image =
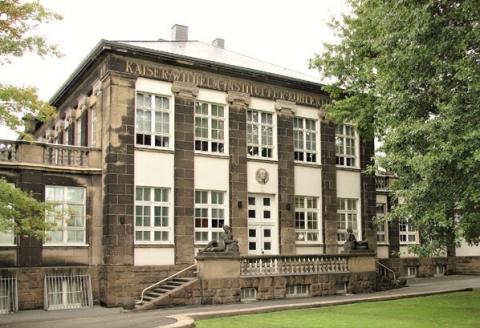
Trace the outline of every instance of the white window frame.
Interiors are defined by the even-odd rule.
[[[174,145],[173,134],[173,105],[172,97],[168,95],[158,94],[137,90],[135,100],[135,147],[140,147],[166,149],[173,149]],[[168,133],[155,133],[156,121],[155,113],[168,114]],[[142,111],[150,114],[150,131],[139,129],[138,115],[137,111]],[[168,146],[159,146],[155,145],[155,137],[168,138]],[[139,95],[148,96],[150,103],[150,107],[144,105],[142,106],[138,103]],[[167,101],[168,103],[168,108],[155,108],[155,100],[157,97],[162,99],[162,102]],[[150,135],[150,143],[148,144],[137,142],[137,135]]]
[[[310,296],[310,285],[306,284],[297,284],[293,285],[287,285],[286,292],[286,297],[289,298],[295,298],[306,297]]]
[[[77,146],[81,146],[82,140],[82,115],[80,115],[75,121],[75,145]]]
[[[344,239],[346,235],[348,228],[352,228],[354,234],[358,241],[360,236],[361,231],[360,226],[361,226],[360,221],[359,200],[352,198],[337,198],[337,239],[338,243],[342,244],[346,241]],[[353,209],[348,209],[348,205],[349,201],[353,201]],[[341,227],[342,219],[342,215],[345,222],[344,228]],[[338,206],[343,203],[345,204],[342,206]],[[349,218],[350,215],[351,221]]]
[[[240,298],[241,302],[249,302],[256,301],[257,299],[257,289],[253,287],[242,287],[240,291]]]
[[[399,225],[399,241],[400,245],[407,245],[418,244],[418,231],[411,228],[409,224],[407,219],[400,219],[398,223]]]
[[[305,163],[318,163],[319,159],[318,120],[313,119],[309,118],[299,117],[294,117],[294,127],[293,131],[294,135],[294,157],[296,162]],[[313,133],[313,140],[314,144],[313,149],[308,149],[307,144],[313,141],[307,137]],[[298,147],[296,135],[301,134],[301,139],[302,147]],[[313,122],[314,128],[313,130],[307,128],[307,122],[311,122],[309,121]],[[298,159],[299,156],[303,157],[302,159]],[[299,127],[299,122],[301,122],[301,127]],[[312,159],[313,155],[315,157]]]
[[[388,239],[388,222],[382,222],[384,223],[379,223],[377,226],[377,243],[380,244],[388,244],[389,240]],[[387,205],[388,204],[379,202],[380,203],[376,203],[376,217],[384,217],[386,214],[387,209]],[[383,241],[379,240],[379,236],[383,236]],[[378,229],[383,226],[383,231]],[[380,207],[382,207],[383,211],[379,211]]]
[[[9,236],[10,241],[9,242],[0,240],[0,247],[5,246],[3,247],[16,246],[16,240],[14,230],[14,223],[13,218],[9,218],[12,222],[12,230],[7,232],[0,232],[0,235],[7,237]],[[10,186],[15,188],[15,187],[14,183],[8,183]]]
[[[417,277],[418,274],[418,270],[417,266],[408,266],[407,269],[407,277],[412,277],[410,278]]]
[[[87,190],[85,187],[69,186],[45,185],[45,198],[46,202],[50,203],[55,206],[61,206],[60,213],[53,213],[53,221],[57,220],[56,215],[61,215],[61,225],[55,230],[47,231],[47,237],[44,242],[44,246],[88,246],[86,243],[86,236],[87,232],[86,225],[86,198]],[[71,218],[71,214],[68,213],[70,206],[83,206],[83,227],[74,227],[68,228],[67,222]],[[83,200],[78,202],[71,201],[67,201],[65,198],[66,191],[69,189],[83,189]],[[47,188],[63,188],[63,201],[53,200],[47,199]],[[77,231],[83,231],[83,241],[68,242],[68,230]],[[63,239],[62,241],[48,241],[48,233],[56,231],[62,231]],[[50,220],[48,213],[47,214],[47,220]]]
[[[358,145],[359,139],[356,130],[355,126],[350,124],[344,124],[336,126],[335,138],[336,144],[336,164],[338,167],[342,167],[359,168],[359,149]],[[350,145],[350,149],[353,149],[354,154],[347,154],[347,140]],[[353,135],[346,133],[347,127],[351,128]],[[353,161],[353,165],[346,163],[349,161]],[[342,149],[339,151],[339,147]]]
[[[56,271],[58,272],[46,273],[44,279],[44,306],[45,310],[61,310],[90,307],[93,307],[93,299],[90,273],[82,271],[74,272],[76,271]]]
[[[320,201],[319,197],[311,196],[295,196],[295,220],[296,242],[298,244],[320,244],[323,242],[322,233],[322,224],[320,206]],[[298,228],[298,221],[301,221],[297,214],[300,214],[303,213],[304,228]],[[310,228],[311,221],[315,221],[313,217],[316,215],[316,228]],[[316,235],[316,240],[309,240],[309,236]],[[300,236],[304,236],[303,238]]]
[[[137,185],[135,189],[135,201],[134,244],[137,245],[165,244],[173,244],[173,217],[172,194],[171,189],[166,187]],[[147,217],[138,213],[140,206],[142,211],[147,207],[149,210],[148,217],[149,225],[137,225],[138,220],[145,220]],[[167,226],[161,225],[159,226],[155,225],[157,217],[161,222],[164,218],[163,208],[167,208]],[[137,240],[137,233],[143,233],[149,232],[149,240]],[[159,233],[162,237],[166,232],[169,236],[165,239],[155,240],[155,233]],[[155,200],[157,191],[160,192],[160,200]],[[155,212],[156,208],[160,208],[160,216],[157,216]],[[146,191],[150,194],[147,200],[143,197]],[[166,194],[166,200],[162,197]],[[138,197],[142,197],[142,199],[138,199]]]
[[[194,146],[195,152],[204,153],[219,154],[224,155],[228,153],[226,138],[227,134],[226,132],[228,123],[226,113],[227,113],[227,109],[226,105],[222,104],[203,101],[200,100],[195,102],[195,112],[194,123],[195,127]],[[207,136],[205,137],[197,135],[197,119],[207,120]],[[213,139],[213,125],[214,121],[222,122],[220,123],[223,124],[223,129],[214,129],[219,131],[223,134],[223,138],[217,139]],[[214,107],[220,108],[223,112],[223,116],[213,116]],[[197,142],[206,143],[207,147],[206,151],[201,149],[203,148],[197,149]],[[202,107],[205,105],[207,108],[207,113],[205,114],[197,111],[198,106]],[[214,150],[214,144],[217,144],[217,148],[218,149]],[[222,145],[222,151],[219,151],[219,146]]]
[[[96,105],[93,105],[90,109],[90,114],[91,112],[90,118],[91,122],[90,123],[90,146],[95,147],[96,147],[97,131],[97,109]]]
[[[276,116],[274,112],[265,111],[249,108],[246,113],[247,133],[247,158],[257,158],[271,160],[276,160],[276,120]],[[263,143],[262,138],[262,129],[265,128],[271,129],[271,137],[272,141],[270,146],[267,141],[267,143]],[[251,126],[252,128],[252,132],[255,127],[258,131],[258,143],[249,142],[249,131]],[[262,115],[271,115],[271,124],[262,122]],[[265,150],[271,150],[271,156],[263,156],[262,153]],[[258,150],[257,154],[254,155],[252,147],[256,147]],[[257,113],[257,120],[253,122],[253,113]],[[252,113],[252,120],[249,120],[250,113]],[[253,134],[252,137],[253,140]]]
[[[223,225],[229,225],[228,207],[227,198],[227,192],[219,190],[212,190],[196,189],[194,197],[194,241],[195,245],[203,245],[213,240],[219,240],[223,231]],[[207,220],[207,227],[197,227],[197,220],[202,220],[202,226],[203,224],[203,220]],[[223,224],[218,227],[213,227],[213,220],[223,220]],[[223,218],[219,217],[213,217],[214,211],[219,214],[218,210],[223,210]],[[206,233],[207,239],[197,238],[197,234],[204,236]],[[214,204],[212,194],[216,194],[217,203]],[[218,203],[218,195],[222,195],[222,204]],[[207,216],[199,215],[204,213],[206,209]],[[206,193],[206,200],[205,196]]]

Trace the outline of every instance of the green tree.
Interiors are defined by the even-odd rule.
[[[37,1],[26,2],[18,0],[0,0],[0,65],[8,65],[14,57],[19,57],[27,53],[33,53],[42,57],[50,55],[61,56],[55,45],[50,45],[44,37],[33,33],[35,29],[39,24],[61,19],[58,14],[50,12]],[[50,229],[54,226],[46,221],[46,215],[49,205],[36,200],[28,194],[8,184],[4,179],[0,179],[0,231],[14,231],[15,234],[30,235],[41,238],[46,230]],[[22,136],[27,138],[28,124],[34,120],[45,121],[55,112],[50,105],[39,98],[36,87],[18,87],[7,84],[3,84],[0,80],[0,124],[8,127]]]
[[[472,244],[479,244],[480,238],[480,2],[476,0],[349,0],[352,12],[331,23],[340,41],[335,44],[326,44],[326,50],[312,59],[310,64],[335,82],[326,89],[332,93],[334,100],[328,108],[328,114],[337,122],[349,121],[358,124],[361,134],[370,137],[374,135],[381,140],[384,155],[376,158],[378,167],[394,174],[397,178],[393,186],[394,197],[399,201],[387,219],[407,218],[420,231],[422,245],[416,248],[417,253],[430,254],[451,247],[463,239]]]

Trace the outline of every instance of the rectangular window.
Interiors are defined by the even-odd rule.
[[[269,158],[273,158],[273,114],[254,110],[247,110],[247,141],[248,155],[252,157]]]
[[[336,163],[338,166],[355,167],[356,165],[356,146],[355,148],[356,140],[356,135],[354,126],[350,125],[338,125],[336,128]]]
[[[93,306],[93,301],[91,285],[91,278],[89,273],[80,271],[79,272],[71,270],[73,271],[47,273],[45,276],[45,309],[48,310],[74,309],[75,308],[89,307]]]
[[[358,232],[358,221],[357,199],[351,199],[337,198],[337,240],[342,242],[345,241],[346,234],[348,228],[351,228],[358,239],[359,235]]]
[[[410,277],[416,277],[417,275],[417,267],[415,266],[411,266],[407,267],[407,276]]]
[[[165,243],[169,243],[173,237],[171,231],[172,226],[170,210],[171,206],[170,200],[169,189],[152,187],[136,186],[135,207],[135,244]]]
[[[97,113],[96,108],[94,105],[91,109],[91,146],[94,147],[96,146],[96,142],[97,124]]]
[[[4,231],[0,231],[0,246],[8,246],[15,245],[15,241],[14,226],[13,218],[9,218],[11,219],[11,225],[10,230],[4,229],[2,230]],[[13,183],[8,183],[10,186],[15,187]]]
[[[296,238],[296,242],[313,243],[317,243],[321,241],[320,234],[319,210],[317,197],[311,197],[295,196],[295,216]]]
[[[85,244],[86,240],[86,218],[85,209],[86,197],[85,188],[81,187],[51,186],[46,186],[46,202],[52,203],[55,209],[47,213],[47,220],[57,223],[55,230],[49,231],[47,233],[45,244]]]
[[[195,235],[195,243],[207,243],[212,240],[220,240],[224,224],[227,224],[225,213],[225,192],[221,191],[213,191],[195,190],[195,197],[194,225]]]
[[[287,287],[287,291],[286,296],[289,297],[304,297],[309,296],[309,285],[299,284],[297,285],[288,285]]]
[[[0,276],[0,314],[7,314],[11,312],[18,312],[18,300],[17,283],[17,278],[13,276],[7,272]]]
[[[301,118],[294,118],[294,158],[296,161],[307,162],[317,162],[317,146],[316,139],[317,135],[316,128],[316,121],[311,119]]]
[[[220,105],[203,102],[195,102],[195,150],[204,152],[221,153],[225,153],[225,127],[224,106]]]
[[[136,144],[139,145],[169,148],[170,146],[170,101],[168,97],[164,96],[142,93],[137,93],[136,100]]]
[[[445,275],[446,269],[446,265],[442,264],[438,265],[438,263],[435,267],[435,275],[437,276],[441,276]]]
[[[246,288],[241,288],[241,301],[244,302],[255,301],[256,299],[257,292],[256,288],[250,287],[244,287]]]
[[[380,243],[387,243],[388,241],[387,237],[388,233],[388,223],[386,222],[382,222],[378,224],[377,225],[377,242]],[[377,203],[376,206],[376,217],[380,219],[384,217],[386,213],[386,204],[384,203]]]
[[[413,244],[417,243],[417,232],[410,224],[409,226],[408,220],[404,219],[400,219],[402,220],[399,220],[399,232],[400,244]]]
[[[80,118],[75,121],[75,134],[76,132],[75,139],[75,145],[80,146],[82,146],[82,122],[81,118]]]

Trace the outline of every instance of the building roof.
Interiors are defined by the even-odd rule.
[[[248,69],[254,71],[261,72],[317,84],[322,85],[322,81],[317,77],[295,71],[281,66],[276,65],[232,51],[214,46],[205,42],[191,40],[187,41],[174,41],[159,40],[155,41],[112,41],[118,44],[122,44],[156,51],[160,53],[168,53],[174,55],[178,55],[195,59],[236,67],[240,69]]]

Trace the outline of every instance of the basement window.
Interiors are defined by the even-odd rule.
[[[442,265],[444,264],[440,265],[436,265],[435,268],[435,276],[441,276],[445,275],[446,269],[446,265]]]
[[[415,266],[410,266],[408,267],[407,268],[407,277],[416,277],[417,275],[417,267]]]
[[[256,301],[257,297],[257,292],[256,288],[250,287],[246,288],[241,288],[241,292],[240,294],[242,303],[243,302],[247,302]]]
[[[337,282],[336,285],[335,293],[338,295],[345,295],[346,293],[347,288],[346,287],[346,282]]]
[[[310,295],[310,290],[309,285],[301,284],[297,284],[299,285],[291,285],[287,286],[287,297],[305,297]]]
[[[89,272],[73,270],[72,271],[68,271],[48,273],[45,276],[45,302],[44,306],[46,310],[57,310],[81,308],[93,306],[93,301],[91,283],[91,278]]]
[[[0,314],[7,314],[11,312],[15,312],[18,311],[18,300],[17,285],[17,281],[16,277],[8,276],[0,276]]]

